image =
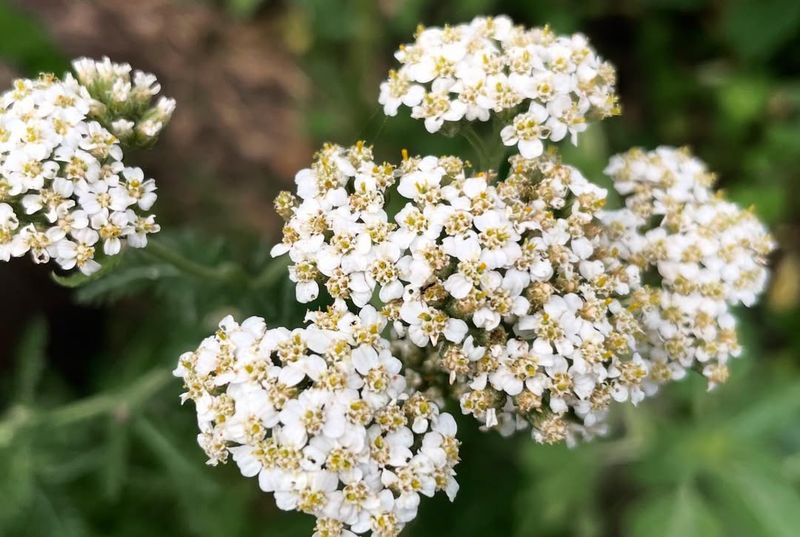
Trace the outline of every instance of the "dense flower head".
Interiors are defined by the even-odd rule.
[[[586,180],[576,168],[564,164],[552,153],[534,159],[512,156],[509,175],[499,181],[492,172],[474,172],[456,157],[407,157],[397,166],[373,163],[370,148],[360,144],[353,147],[325,146],[310,168],[297,173],[298,197],[283,192],[275,202],[286,219],[283,242],[273,249],[273,255],[288,253],[293,263],[289,270],[300,302],[315,300],[322,284],[339,309],[358,309],[375,300],[391,323],[393,337],[408,340],[404,360],[420,353],[428,357],[460,399],[462,411],[506,433],[532,425],[535,438],[549,442],[584,435],[599,427],[611,400],[639,402],[647,389],[648,363],[632,351],[639,326],[617,299],[638,284],[638,268],[631,263],[608,268],[595,254],[602,226],[595,216],[605,203],[606,191]],[[388,186],[393,185],[402,201],[395,215],[389,216],[385,202]]]
[[[4,261],[30,253],[36,263],[46,263],[52,259],[64,270],[75,268],[88,275],[101,267],[95,259],[101,250],[105,256],[117,255],[125,244],[135,247],[145,247],[148,235],[159,230],[154,216],[147,213],[156,201],[155,181],[145,178],[142,169],[125,165],[119,139],[98,121],[96,101],[88,89],[68,73],[62,80],[47,74],[34,80],[22,79],[15,81],[12,89],[0,96],[0,260]],[[90,60],[80,60],[77,64],[86,64]]]
[[[307,327],[293,330],[282,328],[268,329],[262,318],[251,317],[239,324],[230,316],[222,320],[216,333],[204,340],[196,351],[182,354],[175,375],[183,379],[186,389],[182,399],[195,401],[200,432],[198,440],[213,466],[232,457],[245,477],[258,476],[260,489],[273,493],[279,509],[305,512],[317,517],[316,536],[349,536],[369,532],[376,537],[394,537],[416,515],[421,494],[429,497],[442,490],[452,499],[457,491],[454,468],[459,459],[455,420],[422,394],[407,392],[401,363],[390,351],[388,342],[380,334],[387,321],[372,307],[364,307],[358,315],[334,308],[309,315],[313,321]]]
[[[410,108],[411,116],[423,120],[428,132],[438,132],[444,124],[462,121],[487,121],[494,115],[505,125],[500,134],[505,145],[518,147],[523,157],[534,158],[543,152],[543,140],[560,141],[569,135],[574,143],[590,121],[620,114],[615,89],[616,75],[613,67],[598,56],[584,35],[558,36],[548,27],[530,29],[516,25],[506,16],[493,17],[479,17],[466,24],[440,27],[419,27],[413,43],[402,45],[395,55],[401,66],[389,73],[387,80],[381,84],[379,101],[387,115],[394,116],[402,105]]]
[[[727,359],[740,353],[732,307],[741,304],[751,307],[765,287],[768,277],[767,256],[775,247],[774,241],[765,227],[751,211],[743,210],[712,190],[715,177],[702,162],[685,149],[660,147],[650,152],[634,149],[612,158],[606,171],[613,179],[616,190],[624,196],[625,208],[601,215],[608,230],[608,255],[623,263],[634,262],[653,284],[635,288],[629,301],[647,335],[640,347],[656,364],[660,381],[664,382],[682,377],[688,368],[700,369],[709,380],[710,387],[725,381],[728,375]]]

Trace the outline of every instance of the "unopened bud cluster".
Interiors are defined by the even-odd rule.
[[[46,263],[52,259],[64,270],[76,268],[87,275],[101,268],[96,258],[102,252],[106,257],[118,254],[125,244],[139,248],[147,245],[147,236],[160,230],[153,215],[147,213],[156,200],[155,181],[146,179],[142,169],[125,165],[119,137],[107,129],[102,118],[107,118],[92,93],[102,86],[99,72],[110,79],[130,70],[128,66],[82,59],[74,63],[79,80],[68,74],[59,79],[51,75],[43,75],[34,80],[21,79],[14,82],[14,88],[0,96],[0,261],[29,254],[36,263]],[[136,76],[136,85],[119,104],[120,109],[135,108],[148,101],[139,96],[145,83]],[[150,93],[156,82],[146,77]],[[86,74],[91,71],[95,79]]]
[[[160,133],[169,121],[175,108],[175,100],[163,96],[156,98],[162,87],[154,75],[138,70],[133,70],[128,63],[113,63],[106,57],[101,61],[84,58],[73,61],[73,68],[79,82],[83,85],[94,100],[92,108],[92,116],[114,134],[123,144],[133,146],[148,146],[155,142]]]

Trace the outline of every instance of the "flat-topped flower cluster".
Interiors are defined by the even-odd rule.
[[[751,211],[743,210],[711,190],[716,178],[701,161],[684,149],[660,147],[652,152],[635,149],[612,158],[606,171],[613,179],[615,188],[625,198],[625,208],[603,214],[602,218],[608,229],[609,254],[621,262],[634,264],[659,284],[636,287],[629,301],[647,336],[641,346],[654,363],[651,375],[663,381],[681,378],[687,368],[698,367],[708,379],[710,388],[728,378],[728,358],[740,353],[731,307],[741,304],[751,307],[765,288],[768,276],[766,258],[776,245],[766,228]]]
[[[387,321],[368,305],[358,315],[333,309],[313,315],[315,321],[303,329],[267,329],[263,318],[252,317],[239,324],[230,317],[223,319],[216,333],[202,342],[198,350],[182,355],[175,374],[183,379],[187,388],[182,400],[193,400],[198,408],[199,442],[214,465],[232,456],[244,476],[258,476],[260,489],[274,493],[279,508],[309,513],[317,517],[316,535],[350,535],[370,530],[377,536],[395,535],[416,516],[420,495],[431,496],[441,489],[452,499],[457,491],[453,467],[459,461],[455,420],[420,393],[407,393],[401,362],[390,353],[388,341],[379,335]]]
[[[0,261],[29,254],[37,264],[53,260],[64,270],[75,268],[89,275],[101,267],[95,259],[100,250],[107,256],[117,255],[125,244],[139,248],[147,245],[147,235],[160,231],[153,215],[147,213],[156,200],[155,181],[146,179],[142,169],[125,165],[118,131],[127,129],[132,117],[139,121],[135,136],[137,144],[151,143],[170,116],[175,102],[164,98],[151,108],[150,101],[160,89],[154,77],[137,71],[132,86],[129,80],[130,65],[81,59],[74,62],[78,80],[68,73],[62,80],[46,74],[35,80],[20,79],[0,99]]]
[[[497,182],[490,172],[473,174],[458,157],[405,158],[398,166],[374,163],[369,147],[359,144],[349,149],[331,145],[320,151],[312,167],[297,174],[298,198],[286,192],[276,200],[279,212],[287,217],[283,242],[273,248],[273,254],[288,253],[293,263],[289,268],[300,302],[316,299],[322,283],[339,308],[362,308],[374,297],[379,300],[397,338],[404,338],[429,353],[460,396],[462,410],[487,425],[509,432],[532,424],[537,438],[555,441],[595,425],[611,399],[639,401],[646,372],[627,371],[642,366],[631,356],[638,324],[614,297],[628,294],[632,282],[638,285],[638,268],[630,264],[611,272],[593,253],[600,240],[600,222],[594,216],[604,204],[607,192],[586,180],[578,170],[549,155],[533,160],[513,157],[509,177]],[[390,220],[384,204],[387,188],[394,184],[405,203]]]
[[[379,100],[388,116],[405,107],[431,132],[464,133],[482,160],[497,154],[492,145],[513,154],[496,169],[479,169],[458,156],[404,156],[396,163],[377,161],[369,144],[325,145],[296,177],[296,191],[279,193],[274,206],[286,223],[272,256],[287,256],[297,301],[322,305],[306,315],[306,328],[267,330],[262,319],[251,318],[239,325],[227,317],[197,351],[183,355],[176,371],[197,407],[201,444],[213,465],[232,457],[246,477],[258,475],[262,490],[274,492],[279,508],[306,512],[317,517],[315,537],[394,536],[416,515],[419,498],[443,489],[452,500],[457,489],[454,467],[458,459],[455,419],[439,410],[451,400],[486,428],[507,435],[526,428],[537,443],[576,442],[604,433],[613,403],[637,403],[696,368],[713,386],[727,379],[727,358],[739,354],[732,306],[754,304],[767,282],[766,258],[776,244],[756,217],[713,192],[714,176],[684,149],[634,150],[612,158],[606,171],[625,204],[617,210],[606,208],[608,193],[561,160],[552,142],[578,137],[590,121],[618,114],[614,69],[596,55],[583,36],[555,36],[548,28],[524,29],[501,17],[479,18],[463,25],[420,29],[413,44],[402,46],[395,56],[403,64],[381,86]],[[469,122],[493,120],[497,139],[480,140]]]
[[[620,114],[615,89],[616,75],[613,66],[599,58],[584,35],[558,36],[548,27],[529,29],[516,25],[506,16],[492,18],[478,17],[469,23],[446,27],[419,28],[414,43],[402,45],[395,55],[402,67],[390,72],[387,80],[381,84],[379,100],[387,115],[395,115],[401,105],[410,107],[412,117],[424,120],[426,129],[432,133],[440,130],[445,122],[487,121],[494,115],[506,125],[501,134],[504,145],[517,146],[524,157],[534,158],[543,152],[542,140],[559,141],[569,135],[574,143],[590,121]]]

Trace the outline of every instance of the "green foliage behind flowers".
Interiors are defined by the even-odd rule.
[[[599,52],[619,67],[624,116],[593,127],[565,157],[596,177],[611,154],[635,144],[687,143],[720,174],[721,184],[736,202],[750,203],[776,233],[783,249],[772,259],[775,272],[769,301],[740,316],[746,357],[734,363],[730,383],[708,395],[701,378],[687,379],[634,410],[614,416],[610,438],[572,449],[536,446],[525,439],[510,442],[478,432],[469,419],[459,423],[465,445],[458,477],[462,487],[455,504],[434,500],[404,534],[412,536],[516,535],[521,536],[795,536],[800,526],[800,259],[797,238],[800,233],[800,15],[794,1],[780,0],[709,3],[693,0],[650,0],[617,7],[605,2],[420,1],[350,2],[294,0],[278,15],[259,2],[230,2],[248,16],[281,16],[287,43],[297,51],[317,89],[307,106],[306,124],[314,138],[346,141],[361,136],[383,148],[408,147],[410,151],[454,151],[459,142],[428,137],[420,123],[399,119],[385,121],[376,104],[377,87],[394,48],[421,21],[431,24],[465,20],[479,13],[507,13],[528,25],[550,23],[559,31],[586,31]],[[294,325],[303,316],[279,265],[263,271],[271,238],[252,234],[208,241],[197,233],[207,215],[200,213],[180,233],[164,234],[163,241],[211,278],[200,288],[192,272],[150,260],[148,250],[125,252],[115,273],[74,290],[74,301],[102,309],[106,322],[95,331],[101,350],[72,358],[82,362],[82,381],[67,378],[52,366],[52,350],[60,341],[53,321],[32,320],[18,342],[13,367],[4,375],[0,427],[0,536],[310,535],[309,520],[277,511],[272,500],[233,468],[206,469],[194,439],[194,411],[175,405],[180,387],[168,374],[178,353],[194,347],[226,311],[264,315],[271,324]],[[35,21],[3,8],[0,17],[9,30],[0,34],[0,55],[29,76],[41,69],[63,70],[64,62]]]

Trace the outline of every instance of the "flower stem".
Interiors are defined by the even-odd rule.
[[[459,131],[470,144],[475,152],[477,157],[477,164],[481,170],[485,170],[488,163],[487,160],[486,150],[483,143],[482,139],[474,129],[472,125],[466,125]]]
[[[468,125],[462,128],[460,132],[470,144],[478,157],[478,164],[481,171],[498,171],[508,150],[500,139],[500,130],[503,124],[495,119],[492,124],[492,131],[488,140],[484,140],[475,130],[472,125]]]
[[[216,267],[210,267],[196,262],[187,258],[174,249],[164,245],[161,241],[155,240],[150,240],[144,252],[147,254],[171,265],[186,274],[200,279],[222,281],[229,281],[236,275],[238,271],[236,266],[228,263],[220,265]]]
[[[261,272],[251,282],[251,288],[258,289],[271,287],[283,277],[288,276],[288,258],[280,258],[269,261]]]
[[[51,410],[41,410],[22,405],[11,408],[0,424],[0,448],[11,444],[19,431],[40,425],[51,428],[71,425],[97,417],[117,413],[121,416],[129,414],[131,410],[139,408],[166,386],[172,377],[167,369],[157,369],[144,375],[125,388],[112,390],[82,399]]]
[[[65,426],[101,415],[117,411],[129,412],[133,408],[139,407],[163,388],[172,377],[166,369],[156,369],[141,377],[125,389],[115,392],[98,394],[75,402],[46,413],[43,420],[49,425],[56,426]]]
[[[507,123],[496,116],[492,117],[492,126],[489,143],[491,148],[486,150],[489,168],[498,172],[507,154],[508,149],[502,140],[501,133],[502,129]]]

